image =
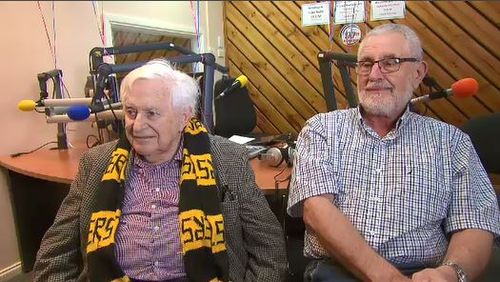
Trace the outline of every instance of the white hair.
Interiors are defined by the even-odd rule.
[[[165,83],[168,87],[168,89],[174,108],[182,110],[191,109],[191,113],[194,117],[197,113],[199,96],[200,96],[200,89],[198,83],[195,79],[184,73],[173,68],[169,61],[162,59],[154,59],[144,65],[133,70],[122,80],[120,88],[121,101],[126,101],[128,93],[136,80],[141,79],[159,79]]]
[[[370,36],[381,35],[392,32],[397,32],[404,36],[408,43],[410,48],[410,50],[415,58],[422,60],[423,58],[423,50],[421,46],[421,42],[418,36],[413,29],[405,25],[399,24],[389,23],[387,24],[380,25],[371,30],[366,34],[365,39]]]

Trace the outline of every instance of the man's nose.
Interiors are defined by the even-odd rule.
[[[378,62],[376,63],[374,63],[371,69],[369,75],[368,73],[368,78],[373,79],[379,79],[384,77],[384,74],[383,74],[379,64]]]
[[[147,124],[147,119],[146,119],[144,114],[138,112],[134,120],[134,129],[139,129],[143,127]]]
[[[378,79],[384,76],[383,75],[380,66],[378,62],[373,64],[369,74],[369,78],[372,79]]]

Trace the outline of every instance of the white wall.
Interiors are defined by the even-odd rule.
[[[0,82],[2,86],[2,98],[0,116],[3,126],[4,137],[0,141],[0,155],[5,155],[34,148],[48,141],[55,141],[57,126],[47,124],[42,114],[20,112],[17,108],[17,103],[23,99],[38,100],[39,90],[36,78],[37,73],[54,69],[54,65],[48,44],[39,10],[35,1],[29,2],[0,1],[0,33],[2,40],[0,47]],[[57,68],[62,69],[65,83],[72,97],[84,96],[83,89],[88,71],[88,54],[91,48],[101,45],[97,25],[91,1],[77,1],[73,2],[55,1]],[[105,14],[113,15],[122,19],[132,19],[137,22],[187,33],[194,34],[194,25],[189,1],[150,2],[146,1],[99,1],[103,6]],[[2,225],[0,229],[0,271],[18,262],[19,258],[9,193],[5,172],[0,174],[0,221]],[[201,2],[201,31],[206,43],[203,50],[216,49],[218,35],[223,39],[222,1]],[[72,144],[82,143],[87,135],[93,131],[89,123],[70,123],[68,127],[68,139]],[[49,35],[52,36],[52,2],[40,1],[48,28]],[[224,58],[218,58],[218,63],[224,65]]]

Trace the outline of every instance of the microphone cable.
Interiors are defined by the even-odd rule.
[[[102,131],[103,129],[99,127],[99,121],[101,121],[98,117],[97,112],[94,112],[95,120],[97,127],[98,136],[97,138],[97,142],[95,143],[89,147],[89,140],[89,136],[87,136],[87,145],[89,148],[96,146],[96,145],[104,143],[104,135]],[[111,107],[112,104],[110,98],[106,93],[104,93],[103,98],[105,98],[107,104],[114,118],[114,122],[118,122],[120,121],[117,116],[112,106]],[[120,127],[118,124],[117,127],[117,133],[120,137],[121,133]],[[108,133],[108,138],[109,136],[109,129],[106,128],[106,129]],[[105,120],[101,120],[104,121],[105,123]],[[108,91],[110,91],[109,88]]]
[[[29,154],[34,152],[50,144],[56,144],[59,142],[55,141],[50,141],[32,150],[28,151],[20,152],[11,154],[10,156],[13,158],[18,157],[25,154]],[[50,150],[58,149],[57,148],[57,147],[55,148],[51,148]]]
[[[38,110],[36,106],[35,105],[34,111],[38,113],[44,113],[45,115],[45,110]],[[40,100],[35,103],[37,103],[43,100]]]

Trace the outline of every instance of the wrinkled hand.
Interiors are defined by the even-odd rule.
[[[441,266],[437,268],[427,268],[413,274],[412,277],[412,281],[425,282],[458,282],[458,278],[455,272],[451,267],[445,266]]]

